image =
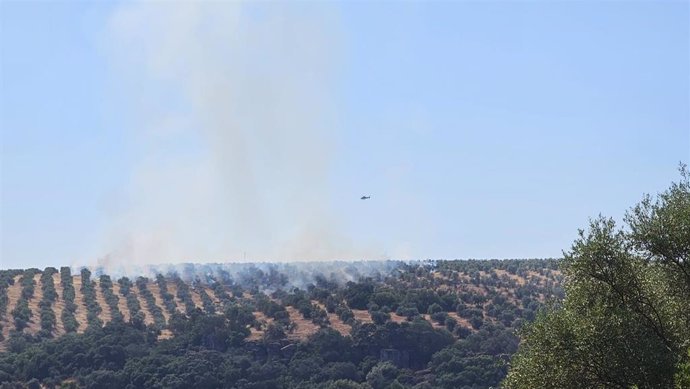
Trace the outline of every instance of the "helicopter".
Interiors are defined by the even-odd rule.
[[[371,198],[370,194],[369,196],[363,196],[359,199],[363,200],[366,200]]]

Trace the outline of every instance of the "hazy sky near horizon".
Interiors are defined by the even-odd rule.
[[[37,2],[1,1],[0,6],[0,93],[1,159],[0,268],[60,266],[65,264],[178,262],[183,261],[474,258],[558,257],[591,218],[600,213],[618,218],[645,193],[657,193],[678,177],[678,162],[690,163],[690,4],[686,2],[319,2],[242,4],[234,2]]]

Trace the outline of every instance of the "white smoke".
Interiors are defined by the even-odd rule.
[[[246,4],[234,2],[189,2],[126,3],[115,10],[108,28],[107,47],[118,79],[129,97],[126,111],[136,152],[130,186],[123,191],[112,226],[107,234],[103,264],[255,260],[314,260],[380,258],[380,251],[367,247],[355,247],[340,230],[331,193],[331,158],[336,153],[337,105],[334,98],[342,45],[337,14],[327,4]]]

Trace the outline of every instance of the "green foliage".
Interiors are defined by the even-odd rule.
[[[120,292],[122,296],[126,299],[128,309],[130,313],[130,322],[141,328],[144,326],[144,314],[141,310],[141,306],[136,296],[132,291],[133,284],[127,277],[123,277],[118,280],[118,284],[120,285]]]
[[[675,377],[675,384],[677,389],[686,388],[690,387],[690,347],[688,350],[688,358],[683,362],[679,363]]]
[[[168,291],[166,278],[160,273],[156,275],[156,281],[158,285],[160,292],[161,297],[163,300],[166,309],[170,315],[171,315],[177,312],[177,308],[176,304],[174,300],[174,296]]]
[[[374,291],[375,287],[374,283],[370,281],[365,281],[357,283],[353,282],[348,282],[344,292],[345,298],[349,307],[355,309],[367,309],[367,306]]]
[[[41,272],[37,269],[28,269],[23,272],[19,281],[22,287],[21,294],[16,306],[12,311],[12,314],[14,319],[15,329],[19,332],[23,331],[23,329],[27,327],[29,322],[31,322],[32,312],[29,307],[28,303],[33,298],[35,285],[34,277],[36,273]]]
[[[382,362],[373,367],[366,377],[367,383],[374,389],[383,389],[387,387],[394,381],[398,374],[398,370],[395,365],[394,365],[389,362]]]
[[[7,308],[9,301],[7,293],[7,289],[9,286],[14,284],[14,277],[19,274],[21,274],[21,270],[0,270],[0,321],[5,318],[7,312]],[[0,329],[2,328],[0,325]]]
[[[216,296],[220,301],[221,302],[221,306],[224,307],[234,302],[234,300],[227,292],[223,284],[219,282],[214,282],[212,285],[213,290]]]
[[[87,312],[87,321],[90,328],[100,328],[103,324],[99,317],[102,309],[98,303],[96,296],[95,283],[91,279],[91,273],[88,269],[84,268],[81,271],[81,290]]]
[[[76,321],[70,327],[69,318],[74,321],[74,290],[69,268],[60,269],[65,304],[63,322],[70,333],[58,339],[45,339],[25,333],[13,333],[7,343],[9,353],[0,354],[0,381],[27,383],[32,377],[45,386],[156,388],[219,387],[238,388],[411,388],[482,387],[495,386],[506,373],[505,358],[517,349],[512,325],[501,325],[504,312],[521,318],[523,309],[539,310],[542,296],[555,295],[553,286],[536,282],[518,286],[512,279],[493,271],[512,265],[517,273],[540,272],[546,280],[556,282],[548,261],[441,261],[433,263],[399,264],[391,274],[368,272],[365,277],[353,268],[345,267],[348,279],[360,280],[342,285],[333,274],[299,278],[301,288],[270,289],[293,279],[269,267],[254,267],[233,277],[202,265],[185,265],[179,268],[181,277],[155,276],[163,303],[158,305],[148,280],[139,277],[135,283],[125,277],[118,280],[121,296],[114,295],[112,278],[102,274],[99,279],[100,291],[114,318],[103,326],[90,323],[87,331],[75,335]],[[299,339],[287,310],[290,305],[323,329],[306,338]],[[87,269],[82,272],[84,303],[90,316],[94,315],[88,302],[95,301],[96,284]],[[447,312],[469,311],[479,323],[477,332],[452,319]],[[327,312],[334,313],[353,328],[351,335],[345,336],[330,327]],[[131,315],[129,324],[121,320],[117,297],[125,298]],[[163,309],[171,314],[167,326],[173,338],[157,340],[164,322]],[[177,285],[177,297],[186,306],[178,313],[168,282]],[[151,312],[155,325],[145,326],[141,303]],[[365,317],[357,321],[351,308],[368,310],[373,323]],[[47,278],[42,284],[46,308],[50,300],[50,282]],[[195,308],[190,287],[200,294],[204,309]],[[391,311],[403,313],[409,321],[391,320]],[[252,327],[263,330],[265,336],[248,338]],[[258,324],[255,318],[256,311],[263,312],[269,319]],[[206,293],[210,286],[221,304],[216,305]],[[420,312],[431,314],[435,327],[421,317]],[[491,307],[491,313],[484,312],[483,306]],[[511,296],[521,290],[519,300]],[[437,328],[444,324],[448,330]]]
[[[434,355],[429,365],[435,376],[435,387],[442,388],[485,387],[496,387],[506,374],[507,368],[505,357],[515,352],[518,342],[511,330],[499,325],[487,324],[479,331],[468,336],[450,347],[444,349]]]
[[[195,289],[199,295],[202,301],[202,304],[205,312],[209,314],[215,314],[216,309],[213,301],[203,287],[199,287]]]
[[[113,284],[110,276],[104,274],[100,276],[100,287],[105,300],[111,311],[111,316],[113,321],[123,321],[123,316],[119,308],[119,298],[114,294],[113,289]]]
[[[142,277],[138,277],[136,281],[136,285],[140,295],[143,297],[149,312],[150,312],[153,317],[155,327],[158,329],[162,329],[166,325],[166,321],[161,309],[156,303],[155,298],[152,293],[147,287],[148,278]]]
[[[379,311],[373,311],[369,313],[371,317],[373,322],[378,325],[382,325],[386,323],[386,322],[390,320],[390,314],[388,313],[383,312]]]
[[[682,166],[680,181],[654,199],[648,195],[625,216],[626,228],[618,228],[612,219],[601,217],[591,221],[588,231],[582,231],[564,261],[564,271],[567,277],[566,298],[561,306],[553,307],[524,329],[522,347],[512,361],[512,368],[504,384],[508,388],[572,388],[587,387],[660,388],[685,385],[687,375],[684,370],[690,359],[687,353],[690,342],[690,198],[690,173]]]
[[[342,380],[337,380],[330,383],[327,389],[369,389],[370,387],[366,385],[358,383],[354,381],[346,379],[340,379]]]
[[[75,299],[75,292],[72,280],[71,271],[69,267],[61,267],[60,271],[61,279],[61,284],[63,291],[62,297],[65,303],[65,305],[61,317],[64,329],[68,333],[75,332],[78,328],[78,323],[74,314],[77,307],[74,301]]]
[[[43,298],[39,305],[41,310],[40,315],[41,328],[42,328],[40,335],[46,337],[51,336],[56,324],[56,316],[53,310],[52,306],[57,297],[57,293],[55,289],[53,278],[53,274],[57,273],[57,269],[48,266],[41,275],[41,281]]]
[[[350,324],[354,323],[354,314],[351,309],[345,306],[341,305],[339,305],[335,310],[336,315],[344,322]]]
[[[457,326],[457,320],[451,317],[447,317],[444,322],[444,324],[449,332],[453,332]]]
[[[192,299],[190,290],[187,284],[180,278],[176,276],[175,280],[177,287],[177,296],[185,305],[186,314],[190,315],[194,313],[196,309],[196,307]]]

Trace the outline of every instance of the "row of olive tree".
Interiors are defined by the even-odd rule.
[[[32,312],[29,306],[29,301],[33,298],[35,289],[35,282],[34,277],[36,273],[41,272],[37,269],[29,269],[24,271],[19,281],[22,288],[20,298],[19,298],[15,307],[12,312],[15,324],[15,329],[20,332],[27,327],[32,318]]]
[[[62,298],[65,305],[61,315],[61,318],[65,331],[69,333],[77,331],[79,325],[76,319],[75,314],[77,307],[75,300],[75,291],[71,274],[71,269],[68,267],[61,267],[60,271],[62,291]]]
[[[39,304],[40,312],[41,332],[38,334],[43,337],[51,337],[57,323],[56,316],[53,309],[53,305],[57,298],[57,294],[54,283],[53,276],[58,271],[53,267],[47,267],[40,276],[42,293],[42,300]]]

